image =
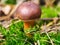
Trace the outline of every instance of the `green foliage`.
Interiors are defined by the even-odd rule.
[[[52,8],[48,7],[49,8],[44,7],[40,8],[42,9],[42,14],[41,18],[50,18],[57,17],[58,13],[56,8]]]
[[[50,33],[50,36],[55,44],[58,45],[60,45],[60,31],[56,33]]]
[[[33,36],[30,38],[26,36],[23,30],[23,22],[21,21],[15,24],[14,23],[13,21],[12,25],[8,28],[10,29],[6,29],[0,25],[0,34],[1,32],[3,36],[4,34],[4,38],[5,40],[1,42],[5,45],[33,45],[35,41],[37,43],[39,40],[40,45],[51,45],[50,39],[48,37],[45,33],[41,34],[40,33],[39,29],[40,31],[39,24],[38,27],[36,23],[35,27],[30,29],[31,30],[33,30],[29,32],[32,33]],[[58,33],[49,33],[50,38],[52,39],[55,45],[59,45],[60,43],[60,32],[56,32]]]
[[[16,4],[16,0],[7,0],[6,3],[9,4]]]
[[[37,32],[34,34],[34,38],[33,38],[36,43],[39,39],[40,45],[49,45],[49,41],[48,37],[44,34],[41,35],[39,32]]]
[[[26,36],[24,32],[23,31],[23,22],[19,22],[15,24],[14,23],[8,28],[10,29],[6,29],[1,26],[0,27],[0,31],[4,36],[5,41],[3,42],[5,42],[4,45],[26,45],[25,42],[26,44],[25,39],[26,41]],[[23,44],[23,42],[24,42],[24,43]],[[29,43],[28,42],[28,44],[29,44]]]
[[[60,12],[60,7],[56,7],[57,12]]]

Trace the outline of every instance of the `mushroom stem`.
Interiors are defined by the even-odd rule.
[[[34,22],[36,21],[27,21],[29,22],[24,22],[24,30],[29,29],[29,28],[34,26]]]
[[[28,22],[24,22],[24,31],[29,30],[29,28],[34,26],[35,22],[36,21],[26,21]],[[30,33],[26,32],[26,35],[30,37],[32,36]]]

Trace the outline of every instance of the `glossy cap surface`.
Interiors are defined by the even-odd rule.
[[[29,1],[30,2],[25,2],[20,5],[19,6],[17,10],[16,9],[16,13],[20,19],[25,20],[30,20],[40,18],[41,14],[41,10],[39,6],[40,5],[38,5],[34,3]]]

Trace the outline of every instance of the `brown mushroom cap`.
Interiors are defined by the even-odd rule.
[[[39,6],[39,5],[36,4],[30,1],[29,2],[25,2],[20,5],[19,6],[17,10],[16,9],[16,13],[20,19],[25,20],[30,20],[40,18],[41,14],[41,10]]]

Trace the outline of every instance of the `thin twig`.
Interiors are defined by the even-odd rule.
[[[15,24],[21,21],[22,20],[18,20],[13,23]],[[7,28],[12,25],[12,23],[8,25]],[[11,22],[12,22],[12,21],[11,20]]]
[[[37,42],[35,42],[34,45],[37,45]]]
[[[54,45],[54,44],[49,35],[46,30],[47,28],[45,24],[44,29],[46,34],[50,40],[51,44]]]
[[[48,33],[46,31],[46,34],[50,40],[51,44],[54,45],[54,44],[50,37]]]
[[[37,44],[40,45],[40,41],[38,40],[37,39]]]
[[[19,3],[15,6],[15,9],[14,7],[10,14],[6,16],[0,17],[0,20],[4,20],[10,18],[10,16],[12,16],[20,4],[24,2],[23,1]]]

